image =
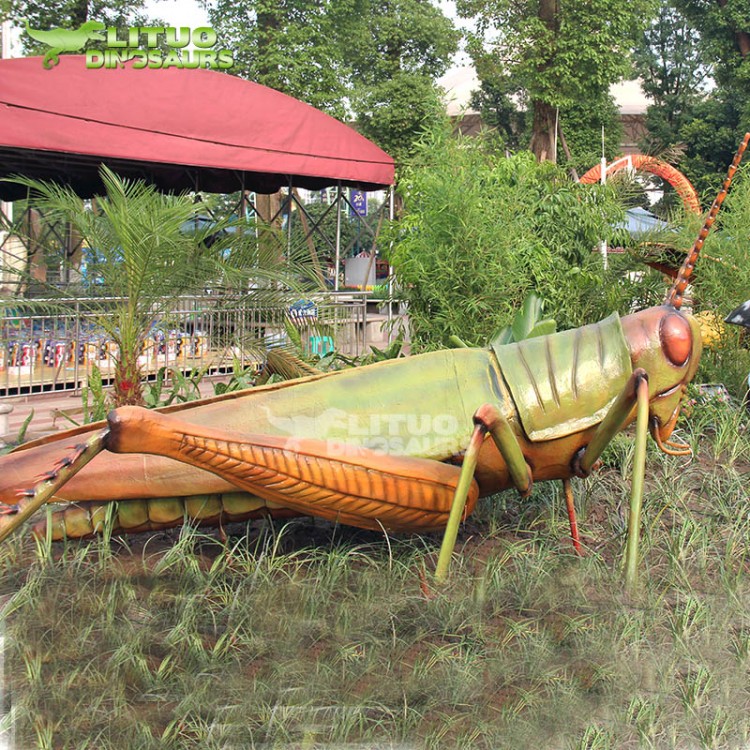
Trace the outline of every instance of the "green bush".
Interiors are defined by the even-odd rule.
[[[452,334],[473,345],[484,344],[495,330],[508,324],[528,293],[535,292],[546,300],[548,312],[563,329],[598,320],[613,311],[628,312],[635,299],[644,307],[659,301],[666,289],[659,275],[641,267],[637,281],[625,273],[637,262],[628,256],[611,258],[608,272],[595,249],[602,238],[618,246],[626,241],[622,231],[612,228],[623,219],[624,211],[611,186],[573,184],[563,170],[550,163],[538,164],[530,153],[523,152],[507,157],[493,152],[484,138],[459,138],[444,126],[425,133],[413,162],[401,175],[402,217],[391,229],[392,261],[403,299],[408,302],[414,350],[428,350],[445,346]]]

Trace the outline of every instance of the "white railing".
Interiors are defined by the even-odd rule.
[[[174,368],[184,372],[199,368],[211,374],[229,371],[238,364],[243,367],[261,366],[265,348],[289,343],[298,338],[304,354],[324,354],[333,349],[350,356],[357,356],[365,351],[367,328],[367,293],[349,292],[305,295],[283,307],[269,307],[244,299],[210,295],[183,297],[164,314],[155,316],[141,353],[140,362],[144,378],[155,377],[160,367]],[[105,380],[111,378],[118,353],[115,343],[103,332],[102,319],[109,315],[122,298],[82,298],[74,300],[13,300],[0,302],[0,397],[68,390],[76,391],[85,386],[94,366],[98,367]]]

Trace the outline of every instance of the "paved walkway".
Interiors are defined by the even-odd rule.
[[[15,440],[24,422],[33,411],[33,415],[26,436],[27,440],[54,432],[62,431],[75,425],[60,413],[68,413],[77,422],[82,421],[82,399],[80,393],[66,392],[61,391],[42,395],[5,397],[0,400],[0,406],[9,405],[14,409],[7,416],[7,428],[4,429],[3,421],[4,417],[0,413],[0,443]],[[229,376],[204,378],[199,387],[202,397],[214,396],[214,383],[227,380]]]

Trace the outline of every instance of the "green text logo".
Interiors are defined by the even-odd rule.
[[[86,50],[86,67],[92,69],[122,67],[131,60],[133,69],[200,68],[229,69],[233,64],[233,58],[228,50],[216,49],[217,33],[210,27],[191,28],[187,27],[131,27],[119,30],[114,27],[106,28],[102,22],[90,21],[75,30],[57,28],[46,31],[38,31],[30,28],[27,20],[25,29],[30,37],[51,47],[42,60],[46,69],[58,64],[60,53],[81,51],[90,41],[103,42],[98,48]]]

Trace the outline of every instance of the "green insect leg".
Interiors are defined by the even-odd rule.
[[[486,436],[487,431],[484,425],[477,424],[473,433],[468,447],[465,453],[463,463],[454,495],[436,567],[435,575],[438,582],[443,582],[447,577],[451,559],[455,545],[460,524],[463,519],[464,510],[468,494],[476,467],[479,451]]]
[[[444,581],[447,575],[457,536],[459,526],[462,519],[467,495],[476,467],[479,451],[486,436],[489,432],[505,461],[514,485],[522,496],[526,496],[531,492],[533,481],[530,468],[524,457],[517,439],[509,424],[496,407],[486,403],[476,411],[473,418],[475,428],[464,458],[441,548],[436,569],[436,580]]]
[[[627,541],[625,566],[626,570],[626,588],[631,592],[635,587],[637,576],[638,552],[639,547],[643,491],[645,474],[646,444],[648,433],[648,383],[646,379],[642,379],[638,384],[637,391],[637,412],[635,454],[634,459]]]
[[[612,405],[604,418],[597,428],[589,444],[582,449],[576,457],[573,468],[576,474],[581,477],[588,476],[605,448],[627,423],[638,398],[637,392],[641,382],[649,383],[647,373],[641,368],[637,368],[631,375],[620,394]]]

